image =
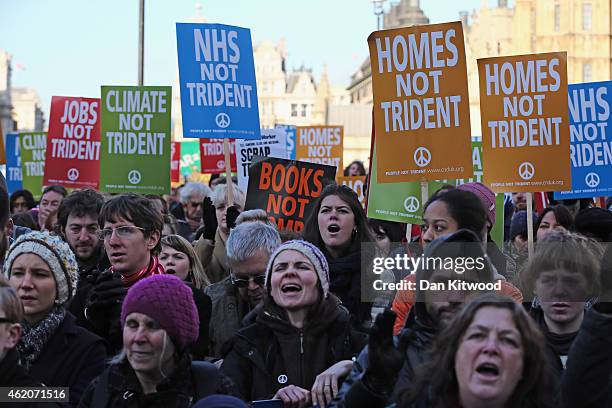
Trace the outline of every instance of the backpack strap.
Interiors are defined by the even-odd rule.
[[[210,395],[217,393],[221,386],[221,376],[217,367],[212,363],[204,361],[192,361],[191,366],[191,373],[194,392],[194,397],[193,402],[195,402]]]

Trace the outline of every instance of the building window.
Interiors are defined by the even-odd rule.
[[[296,104],[291,104],[291,116],[293,117],[297,117],[298,115],[298,105]]]
[[[590,31],[592,27],[592,4],[590,3],[584,3],[583,6],[583,30],[588,31]]]
[[[582,81],[585,82],[591,82],[592,80],[592,67],[590,63],[584,63],[583,68],[583,77]]]
[[[307,113],[307,106],[309,105],[305,104],[302,104],[301,116],[304,117],[306,117]]]
[[[560,8],[561,8],[559,4],[555,4],[554,9],[554,30],[555,32],[559,32],[560,30]]]

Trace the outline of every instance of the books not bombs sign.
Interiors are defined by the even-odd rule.
[[[368,39],[372,69],[373,102],[377,157],[377,179],[379,183],[390,183],[432,180],[447,178],[470,178],[472,173],[470,139],[471,135],[469,112],[468,85],[462,25],[458,22],[444,24],[426,25],[373,32]]]
[[[170,158],[171,150],[170,129],[171,87],[152,87],[102,86],[102,106],[100,172],[100,191],[115,193],[131,192],[145,194],[168,194],[170,190]]]
[[[303,230],[305,222],[313,211],[317,199],[326,185],[334,182],[336,168],[332,166],[274,158],[258,158],[254,159],[250,167],[248,189],[245,209],[264,209],[268,214],[270,219],[277,224],[279,230],[285,229],[298,232]]]

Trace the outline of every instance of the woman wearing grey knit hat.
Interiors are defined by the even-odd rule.
[[[20,236],[10,247],[6,256],[4,274],[20,298],[24,308],[23,334],[17,347],[20,354],[22,364],[28,369],[32,377],[48,386],[59,387],[69,387],[69,406],[76,406],[88,383],[103,370],[106,351],[103,339],[76,325],[76,318],[66,310],[66,305],[74,295],[77,282],[77,265],[74,255],[67,244],[57,237],[44,232],[37,231]]]
[[[307,241],[296,240],[285,242],[271,255],[266,272],[266,298],[255,323],[239,331],[231,343],[231,347],[221,368],[236,384],[236,390],[245,401],[274,398],[295,406],[317,405],[325,407],[335,395],[343,379],[352,367],[352,359],[361,349],[366,339],[351,329],[348,312],[337,298],[329,292],[329,268],[325,257],[317,247]]]

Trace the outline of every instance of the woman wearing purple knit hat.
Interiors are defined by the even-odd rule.
[[[191,289],[174,275],[155,275],[139,281],[130,288],[123,302],[121,312],[121,322],[123,329],[123,349],[103,374],[90,384],[78,407],[190,407],[197,399],[198,378],[192,377],[192,360],[187,348],[197,340],[199,320]],[[201,398],[207,395],[198,395]]]
[[[325,407],[337,393],[342,379],[352,368],[352,359],[361,349],[366,340],[352,331],[348,312],[337,298],[329,292],[329,269],[325,256],[317,247],[306,241],[294,240],[283,243],[270,257],[266,273],[265,287],[267,295],[255,323],[239,331],[233,341],[221,369],[235,383],[237,394],[246,401],[266,399],[281,399],[286,406],[302,407],[316,405]]]

